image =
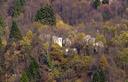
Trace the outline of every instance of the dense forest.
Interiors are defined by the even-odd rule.
[[[128,82],[128,0],[0,0],[0,82]]]

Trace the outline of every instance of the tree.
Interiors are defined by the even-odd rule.
[[[124,82],[128,82],[128,78],[127,80]]]
[[[120,35],[113,38],[113,43],[119,46],[124,47],[128,47],[128,31],[124,31],[126,32],[122,32]]]
[[[3,46],[1,38],[0,39],[0,48]]]
[[[109,35],[107,36],[111,37],[114,37],[117,33],[117,27],[116,29],[115,24],[111,23],[113,22],[108,21],[103,24],[103,28],[105,36]],[[110,38],[109,37],[109,39],[110,39]]]
[[[30,46],[32,42],[32,39],[33,35],[32,31],[28,31],[24,37],[23,37],[21,41],[20,40],[21,45],[28,46]]]
[[[128,48],[126,48],[122,49],[120,52],[119,50],[118,58],[120,63],[124,65],[127,64],[128,64]]]
[[[26,73],[27,72],[24,72],[21,77],[20,80],[20,82],[29,82],[29,79]]]
[[[104,11],[102,14],[104,20],[108,20],[112,18],[112,17],[109,11]]]
[[[20,15],[20,14],[22,11],[22,9],[25,4],[26,0],[15,0],[14,5],[12,16],[15,17],[19,15]]]
[[[0,16],[0,38],[3,36],[4,32],[5,23],[3,18]]]
[[[52,58],[53,59],[56,61],[58,61],[62,62],[63,61],[64,53],[61,47],[57,44],[52,44],[51,48],[50,55]]]
[[[37,13],[35,17],[35,21],[38,21],[44,24],[49,25],[55,25],[56,23],[56,19],[53,9],[50,5],[47,5],[41,8],[41,9],[37,11]]]
[[[94,73],[93,76],[92,82],[106,82],[106,78],[105,73],[101,68],[97,68]]]
[[[100,59],[100,66],[104,71],[109,65],[107,59],[105,56],[106,55],[102,55]]]
[[[56,68],[54,68],[51,74],[53,76],[51,77],[58,78],[61,76],[61,71]]]
[[[81,32],[82,33],[75,33],[74,37],[72,37],[73,39],[73,45],[71,46],[73,46],[77,49],[77,53],[80,54],[81,54],[82,49],[84,48],[84,40],[85,34]]]
[[[9,39],[10,39],[14,41],[16,41],[22,39],[22,36],[20,31],[18,27],[16,22],[14,21],[13,20],[10,32]]]
[[[109,21],[105,22],[103,25],[103,29],[104,35],[106,39],[106,42],[107,46],[111,46],[112,44],[112,38],[116,36],[117,34],[117,27],[114,26],[116,25]]]
[[[0,15],[0,49],[3,45],[2,40],[3,34],[4,36],[4,31],[5,23],[2,17]]]
[[[75,80],[75,82],[84,82],[80,79],[76,79],[78,80]]]
[[[93,61],[93,58],[90,56],[86,56],[74,55],[68,62],[68,63],[72,69],[75,69],[76,73],[80,73],[79,74],[87,71],[87,70],[89,66]]]
[[[105,4],[109,4],[109,0],[103,0],[102,3]]]
[[[96,8],[97,9],[100,5],[101,4],[100,0],[93,0],[93,4],[94,8]]]
[[[119,67],[125,71],[127,77],[128,71],[127,72],[128,66],[128,48],[123,48],[125,49],[121,49],[118,53],[116,57],[116,61],[118,61],[116,63],[118,67]]]
[[[27,75],[31,81],[32,80],[37,79],[38,75],[39,75],[39,71],[38,73],[39,69],[39,66],[37,62],[36,62],[34,58],[31,58],[31,61],[29,66],[27,70]]]
[[[101,34],[97,34],[96,38],[96,42],[99,42],[100,41],[104,43],[105,44],[106,44],[106,40],[105,36]]]

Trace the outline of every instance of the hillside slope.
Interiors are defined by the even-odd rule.
[[[128,0],[101,0],[103,1],[97,0],[0,0],[0,82],[128,82],[128,21]]]

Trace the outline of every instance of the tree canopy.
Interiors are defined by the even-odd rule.
[[[13,21],[12,24],[10,32],[9,39],[13,40],[14,41],[20,40],[22,37],[20,30],[18,27],[17,23],[15,22],[17,21]]]
[[[36,16],[35,15],[35,20],[47,25],[55,25],[56,23],[56,19],[55,14],[53,9],[50,5],[46,5],[44,6],[40,9],[38,10]]]

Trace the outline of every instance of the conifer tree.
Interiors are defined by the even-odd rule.
[[[0,38],[3,36],[4,32],[5,23],[2,17],[0,15]]]
[[[21,77],[20,82],[29,82],[29,79],[26,73],[27,72],[24,72]]]
[[[5,27],[5,23],[2,17],[0,15],[0,48],[3,46],[2,41],[2,36],[3,38],[5,28],[3,27]]]
[[[53,9],[50,5],[47,5],[41,8],[41,9],[37,11],[37,13],[35,17],[35,20],[47,25],[55,25],[56,21],[55,15]]]
[[[93,4],[94,8],[96,8],[97,9],[100,5],[101,1],[100,3],[100,0],[93,0]]]
[[[101,68],[97,68],[94,73],[93,76],[92,82],[106,82],[106,78],[105,73]]]
[[[29,78],[29,80],[35,80],[40,76],[39,71],[39,66],[35,59],[33,58],[31,58],[31,61],[29,66],[26,72],[26,73]]]
[[[105,4],[109,4],[109,0],[103,0],[103,2],[101,3]]]
[[[24,6],[26,1],[24,0],[15,0],[14,5],[12,16],[15,17],[19,15],[20,15],[21,11],[22,13],[23,6]]]
[[[21,33],[16,22],[14,21],[13,20],[10,32],[9,39],[15,41],[20,40],[22,37]]]

